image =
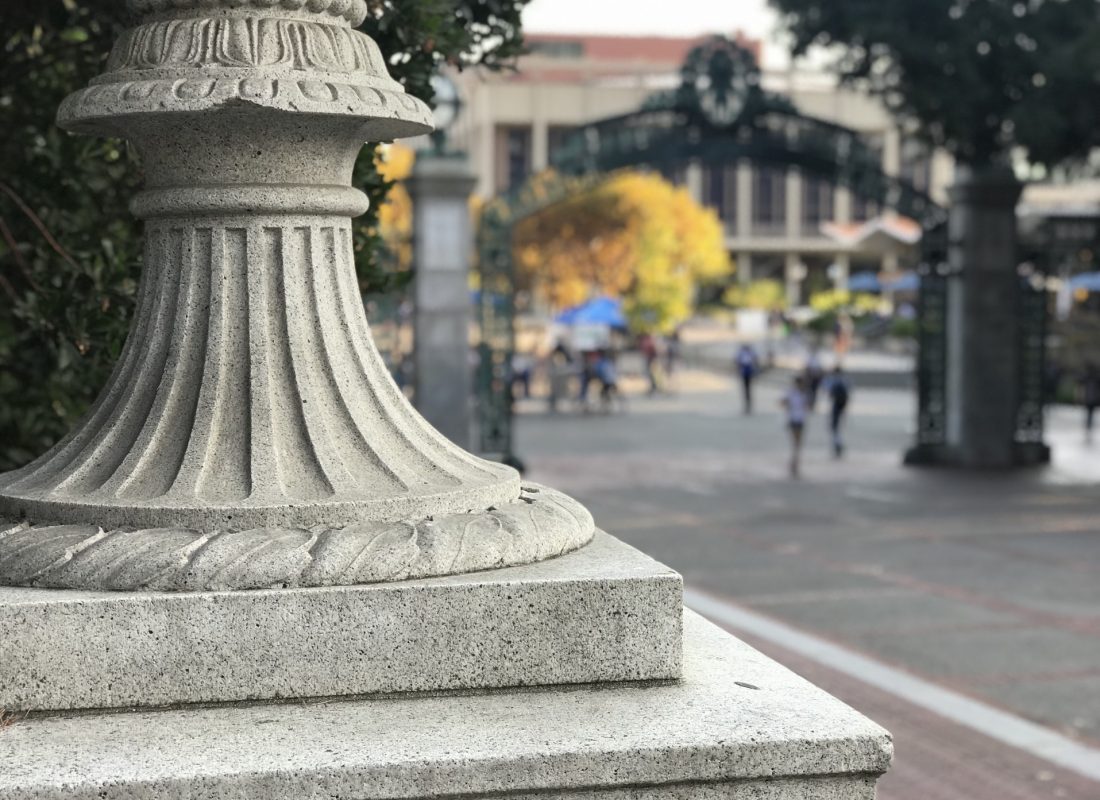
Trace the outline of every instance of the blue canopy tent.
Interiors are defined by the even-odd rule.
[[[1100,292],[1100,272],[1090,272],[1078,274],[1072,277],[1069,281],[1069,286],[1071,290],[1075,291],[1083,289],[1088,292]]]
[[[882,286],[875,272],[866,271],[855,274],[850,277],[847,283],[847,290],[854,292],[864,292],[874,293],[882,291]]]
[[[624,329],[628,326],[622,307],[622,300],[608,297],[602,296],[594,298],[579,305],[565,310],[555,317],[555,322],[567,325],[606,325],[613,328]]]

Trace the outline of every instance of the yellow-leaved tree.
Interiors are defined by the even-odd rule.
[[[394,182],[378,212],[378,233],[392,261],[391,268],[398,272],[410,269],[412,257],[412,204],[409,194],[402,182],[411,174],[415,161],[415,152],[410,148],[397,144],[392,144],[380,148],[376,157],[376,164],[379,175],[385,182]]]
[[[727,305],[740,309],[753,309],[771,311],[781,311],[786,309],[788,304],[784,284],[777,280],[761,279],[745,285],[732,286],[723,294],[723,302]]]
[[[686,189],[676,187],[658,175],[629,171],[614,174],[591,190],[581,192],[519,223],[515,236],[515,256],[521,284],[548,300],[555,308],[566,308],[599,294],[623,298],[627,316],[635,331],[668,332],[691,316],[697,285],[721,281],[732,272],[732,264],[725,248],[723,226],[713,211],[696,203]]]

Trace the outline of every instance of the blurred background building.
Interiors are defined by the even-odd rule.
[[[466,107],[455,127],[455,143],[470,154],[480,196],[489,198],[519,186],[531,175],[548,167],[574,128],[594,120],[637,110],[653,92],[675,88],[685,56],[703,39],[541,34],[527,35],[528,54],[520,59],[516,70],[494,73],[471,70],[457,76]],[[744,161],[713,168],[688,163],[667,177],[689,188],[695,198],[715,209],[725,226],[728,249],[736,261],[738,281],[773,279],[785,281],[789,300],[796,306],[817,291],[845,283],[850,273],[900,270],[913,263],[920,238],[919,225],[852,194],[848,189],[798,174],[799,170],[760,166]],[[859,131],[881,159],[885,174],[904,178],[939,203],[946,203],[946,188],[953,179],[953,160],[945,152],[931,152],[913,138],[904,136],[878,100],[837,85],[836,79],[826,73],[791,70],[770,71],[762,64],[764,89],[788,97],[800,113]],[[735,39],[761,59],[761,43],[736,33]]]

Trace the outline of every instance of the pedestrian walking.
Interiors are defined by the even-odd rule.
[[[548,400],[550,413],[558,413],[560,402],[568,395],[570,379],[573,371],[574,358],[564,342],[559,340],[548,357],[549,391]]]
[[[1100,373],[1095,364],[1089,364],[1081,380],[1081,391],[1082,403],[1085,409],[1085,428],[1086,440],[1091,442],[1093,433],[1096,409],[1100,406]]]
[[[517,394],[525,399],[530,399],[533,374],[535,364],[534,359],[529,353],[515,352],[512,357],[511,364],[511,389],[513,400],[518,399]]]
[[[825,374],[819,354],[815,349],[810,355],[807,361],[804,372],[805,376],[805,390],[807,395],[808,407],[811,413],[815,411],[817,399]]]
[[[644,360],[646,373],[649,383],[649,395],[656,394],[660,388],[659,367],[659,354],[656,339],[651,333],[644,333],[639,340],[639,348]]]
[[[758,370],[759,364],[756,352],[749,344],[743,343],[738,350],[735,359],[736,368],[741,380],[743,392],[743,413],[747,415],[752,414],[752,394],[753,382]]]
[[[609,413],[613,410],[614,402],[618,401],[622,409],[626,408],[625,398],[619,388],[617,380],[617,370],[614,355],[610,349],[605,349],[600,352],[594,368],[595,378],[601,382],[600,396],[603,413]]]
[[[678,327],[666,338],[665,349],[665,373],[667,377],[671,378],[676,370],[680,356],[681,346],[681,332]]]
[[[786,412],[786,420],[791,446],[791,453],[789,465],[789,473],[791,478],[799,478],[801,473],[800,464],[804,430],[808,411],[807,381],[804,376],[800,375],[794,378],[791,387],[783,397],[781,402]]]
[[[830,418],[830,429],[832,446],[834,457],[839,459],[843,457],[845,448],[842,435],[842,426],[846,414],[851,392],[850,383],[841,366],[837,365],[829,377],[827,383],[827,390],[831,401]]]

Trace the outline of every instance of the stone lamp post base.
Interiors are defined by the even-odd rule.
[[[0,631],[0,710],[16,714],[0,732],[0,796],[3,800],[205,798],[232,800],[539,798],[630,800],[869,800],[891,754],[888,734],[852,710],[692,614],[684,614],[681,576],[605,534],[577,502],[457,448],[415,413],[390,379],[370,338],[354,273],[350,218],[365,208],[350,173],[362,142],[426,132],[427,108],[390,79],[375,43],[354,27],[368,14],[365,0],[129,0],[140,21],[116,45],[105,75],[64,103],[59,120],[75,130],[127,135],[144,155],[149,185],[132,206],[148,222],[145,270],[135,324],[120,364],[96,406],[73,434],[28,467],[0,478]]]
[[[367,210],[367,197],[349,184],[362,143],[429,132],[430,110],[390,77],[376,43],[355,27],[368,14],[365,0],[130,0],[138,22],[117,41],[103,75],[62,102],[58,123],[76,132],[127,137],[142,155],[147,185],[130,206],[145,223],[144,267],[134,322],[119,364],[88,415],[65,439],[23,469],[0,475],[0,585],[82,589],[190,591],[346,585],[457,573],[526,563],[567,552],[590,542],[595,526],[585,510],[559,493],[522,488],[516,470],[478,458],[457,446],[418,415],[391,379],[369,333],[356,273],[351,219]]]
[[[0,708],[27,712],[0,734],[0,796],[7,800],[82,800],[205,797],[263,800],[345,797],[369,800],[472,798],[607,800],[874,800],[876,779],[888,768],[893,747],[885,730],[682,607],[681,576],[601,532],[592,543],[572,553],[526,566],[421,580],[348,587],[267,591],[132,593],[0,588],[0,629],[6,631],[0,669]]]

